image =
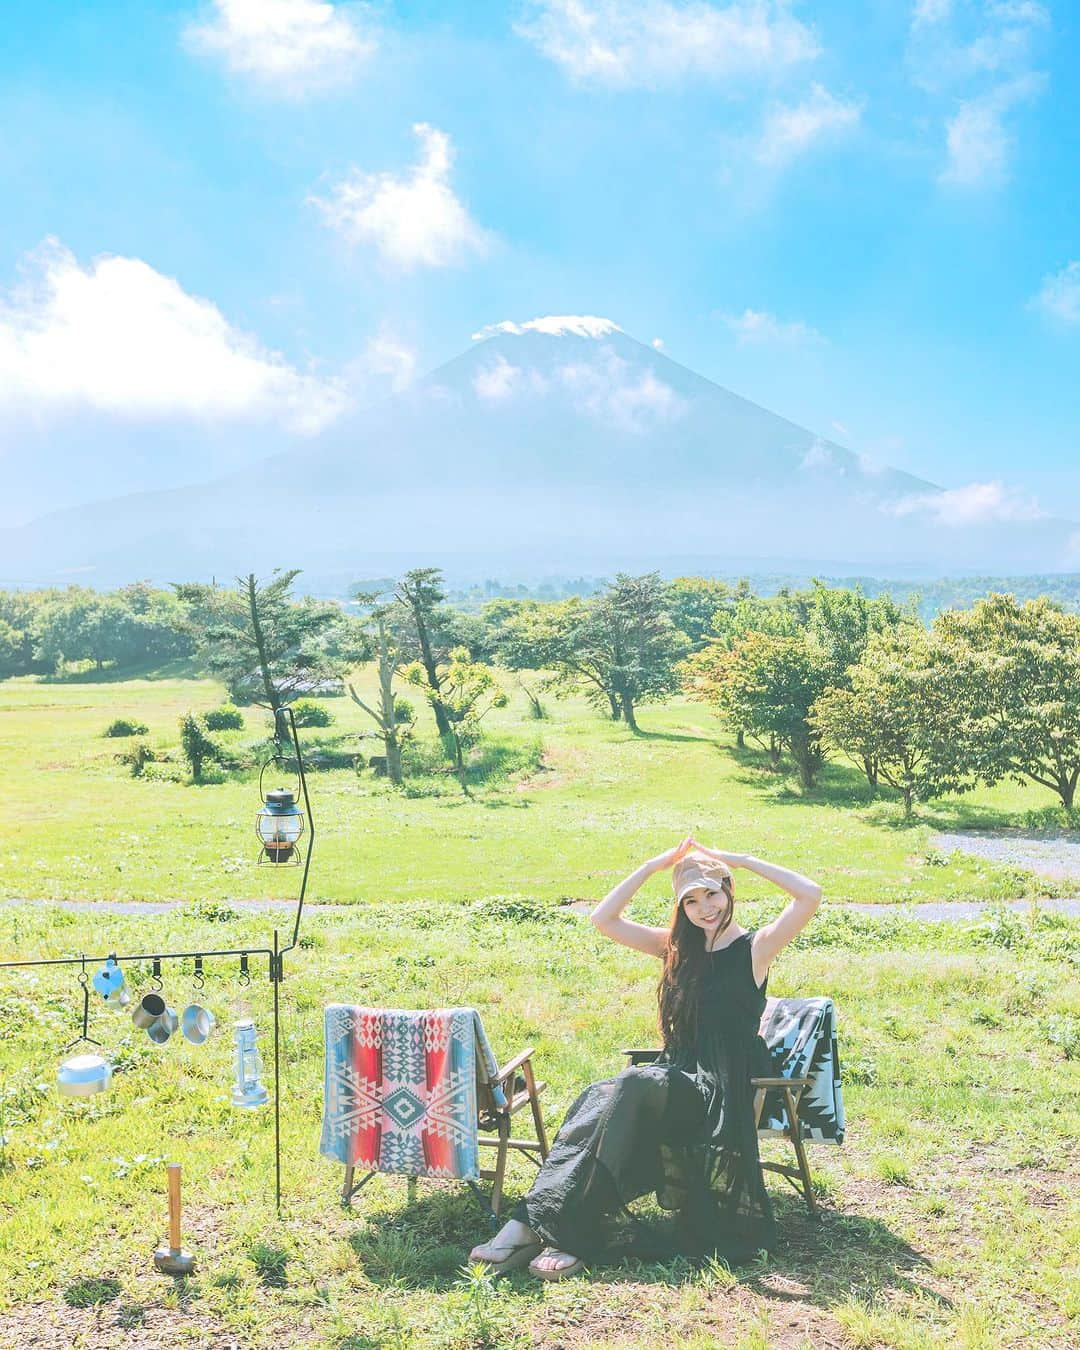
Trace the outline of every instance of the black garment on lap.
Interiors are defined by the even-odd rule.
[[[679,1253],[694,1258],[714,1253],[730,1261],[742,1261],[775,1244],[775,1223],[761,1175],[750,1078],[773,1073],[771,1055],[757,1031],[767,998],[754,983],[751,956],[752,931],[710,954],[700,995],[697,1044],[681,1051],[669,1047],[653,1065],[631,1068],[587,1087],[571,1106],[531,1189],[512,1212],[552,1246],[592,1262],[621,1251],[657,1260]],[[641,1222],[628,1208],[631,1201],[652,1192],[663,1209],[675,1212],[675,1234],[666,1236]],[[620,1216],[633,1222],[631,1241],[619,1240]]]

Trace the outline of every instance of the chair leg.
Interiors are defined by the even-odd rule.
[[[788,1116],[789,1126],[788,1133],[796,1154],[806,1204],[812,1217],[819,1217],[819,1211],[813,1192],[807,1156],[802,1138],[796,1103],[790,1088],[784,1088],[783,1093]]]
[[[344,1182],[341,1194],[341,1203],[346,1206],[350,1204],[351,1198],[377,1173],[370,1171],[354,1186],[353,1181],[355,1170],[355,1166],[351,1164],[346,1164]]]
[[[501,1211],[502,1192],[508,1154],[508,1141],[510,1137],[511,1125],[509,1116],[504,1115],[499,1117],[498,1126],[498,1135],[499,1139],[491,1197],[491,1209],[497,1219]]]
[[[549,1150],[534,1074],[530,1060],[526,1060],[522,1067],[530,1099],[530,1103],[537,1140],[540,1145],[540,1158],[546,1161]]]

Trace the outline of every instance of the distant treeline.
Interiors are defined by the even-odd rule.
[[[912,606],[926,624],[944,609],[966,609],[993,593],[1010,593],[1021,601],[1045,596],[1071,612],[1080,612],[1080,573],[995,577],[991,576],[947,577],[916,583],[865,576],[817,577],[803,573],[716,573],[708,577],[732,585],[742,584],[763,598],[803,588],[818,580],[833,588],[859,589],[868,597],[887,596],[904,607]],[[597,577],[552,577],[531,584],[504,582],[493,578],[467,586],[446,586],[446,600],[472,612],[479,609],[490,599],[557,600],[573,596],[588,597],[601,591],[607,583]],[[393,579],[364,583],[372,589],[392,589]]]

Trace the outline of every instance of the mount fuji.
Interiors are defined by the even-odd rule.
[[[403,566],[468,558],[488,575],[535,575],[542,570],[645,569],[677,557],[718,573],[768,558],[887,573],[1060,571],[1075,563],[1080,527],[1003,497],[994,483],[953,490],[877,463],[749,402],[632,338],[608,320],[577,316],[498,324],[478,332],[471,348],[388,400],[348,414],[307,443],[280,437],[277,451],[249,468],[193,486],[124,495],[67,509],[0,532],[0,575],[7,584],[117,584],[143,577],[161,582],[294,565],[317,577],[360,577]]]

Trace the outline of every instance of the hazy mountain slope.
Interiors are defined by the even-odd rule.
[[[723,389],[599,320],[594,332],[496,332],[392,399],[347,417],[304,448],[270,456],[252,469],[198,487],[134,495],[57,513],[0,535],[0,582],[66,578],[109,584],[139,576],[169,579],[288,564],[325,573],[364,569],[375,556],[427,560],[453,553],[530,569],[545,559],[566,568],[616,557],[644,565],[659,557],[846,559],[856,566],[1056,571],[1067,565],[1074,524],[1045,517],[1029,520],[959,505],[939,486],[867,460]]]

